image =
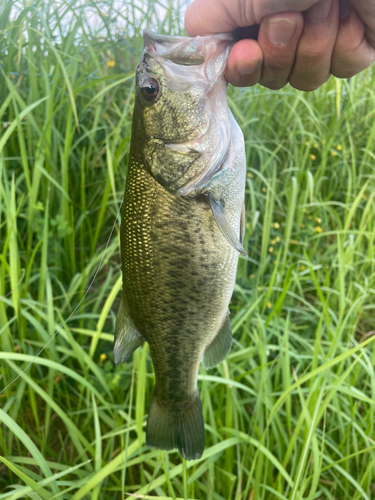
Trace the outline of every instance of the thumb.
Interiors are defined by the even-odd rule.
[[[187,10],[185,16],[185,29],[190,36],[201,36],[232,31],[239,27],[245,27],[257,24],[266,16],[275,13],[289,11],[304,11],[319,0],[210,0],[194,0]],[[320,0],[323,3],[328,0]]]

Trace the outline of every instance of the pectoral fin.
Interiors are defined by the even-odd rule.
[[[212,211],[215,220],[219,228],[223,235],[235,250],[247,257],[247,254],[243,247],[241,242],[239,238],[233,228],[225,212],[224,206],[221,202],[217,200],[208,192],[208,201]]]
[[[203,365],[206,369],[212,368],[224,360],[229,353],[231,349],[232,341],[232,335],[230,321],[228,312],[221,328],[216,336],[211,343],[206,349],[204,353],[202,361]]]
[[[117,316],[115,334],[114,356],[114,360],[117,365],[121,362],[126,361],[130,356],[145,340],[137,330],[130,316],[127,304],[122,294],[120,305]]]

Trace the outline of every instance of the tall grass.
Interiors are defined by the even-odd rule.
[[[201,460],[185,462],[176,454],[147,449],[144,442],[144,427],[154,379],[148,348],[139,349],[130,361],[116,368],[112,356],[114,323],[121,285],[118,224],[105,252],[106,243],[117,216],[125,181],[134,94],[134,71],[142,44],[141,28],[147,25],[163,33],[179,33],[182,5],[164,8],[157,1],[127,2],[120,8],[118,2],[62,2],[0,0],[0,391],[19,375],[19,379],[0,394],[0,499],[118,499],[130,496],[196,499],[307,500],[372,500],[375,495],[375,382],[374,369],[375,219],[374,215],[375,159],[375,77],[370,70],[348,81],[332,80],[311,95],[288,88],[276,93],[262,88],[230,89],[228,101],[245,135],[247,150],[246,228],[245,243],[250,259],[241,259],[231,312],[234,346],[226,361],[211,371],[200,370],[199,382],[206,428],[206,450]],[[53,339],[54,333],[82,299],[102,259],[101,270],[77,312]],[[33,358],[50,341],[39,357]]]

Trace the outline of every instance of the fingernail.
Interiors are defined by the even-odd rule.
[[[255,59],[254,60],[250,60],[238,62],[236,64],[236,68],[239,73],[244,76],[249,75],[255,73],[257,69],[259,64],[259,60]]]
[[[312,24],[317,24],[322,23],[328,18],[331,8],[331,0],[321,0],[315,4],[308,9],[306,13],[307,20]]]
[[[276,46],[281,46],[286,44],[290,41],[294,34],[296,27],[296,22],[286,18],[272,18],[268,20],[268,30],[267,32],[269,40]]]

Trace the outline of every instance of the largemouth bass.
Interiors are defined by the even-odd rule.
[[[201,361],[206,368],[212,368],[223,360],[230,351],[232,340],[228,309],[234,286],[239,252],[246,255],[242,246],[244,226],[245,157],[243,135],[228,107],[226,98],[227,84],[223,76],[232,42],[230,35],[194,38],[161,36],[146,30],[144,34],[144,49],[136,73],[136,90],[129,164],[122,212],[121,235],[121,249],[123,289],[117,320],[114,352],[116,363],[124,361],[146,340],[149,344],[156,380],[147,421],[146,440],[148,446],[168,450],[177,448],[185,459],[197,459],[203,454],[205,436],[200,397],[197,388],[197,375]]]

